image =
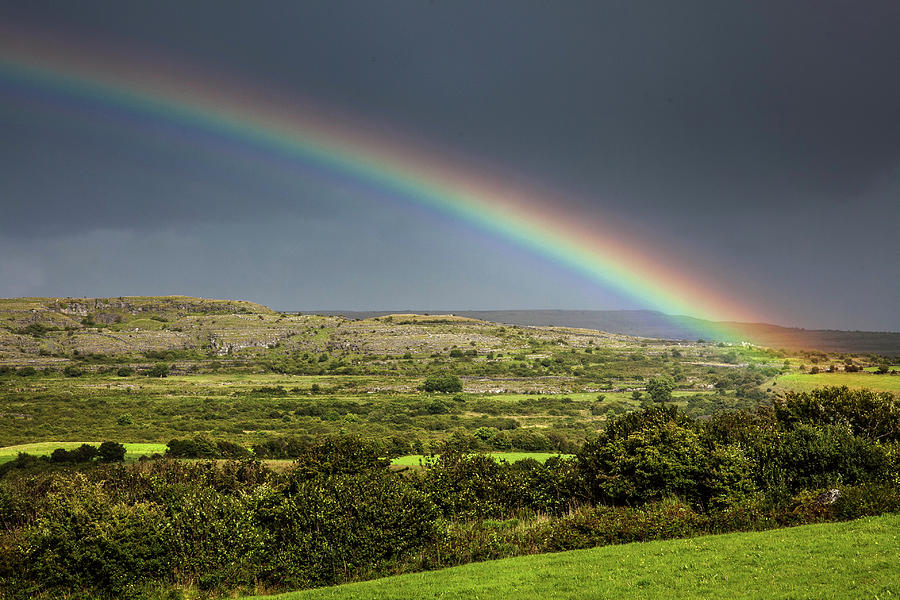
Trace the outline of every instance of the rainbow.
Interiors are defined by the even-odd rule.
[[[693,316],[714,321],[759,321],[759,316],[700,277],[661,252],[654,256],[614,227],[559,208],[561,199],[550,192],[535,192],[532,186],[525,188],[443,152],[347,115],[333,113],[292,98],[289,102],[267,95],[244,84],[216,79],[208,73],[192,73],[140,57],[122,58],[122,52],[90,48],[83,44],[64,44],[0,28],[0,85],[19,87],[51,97],[57,101],[91,105],[100,115],[110,112],[207,136],[337,176],[469,224],[574,271],[593,282],[615,289],[645,306],[668,314]],[[744,336],[734,323],[717,327],[709,335],[735,339]]]

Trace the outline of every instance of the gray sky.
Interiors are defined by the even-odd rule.
[[[591,219],[613,218],[629,229],[636,244],[652,243],[751,305],[765,306],[771,322],[805,327],[900,330],[900,37],[900,4],[893,2],[227,2],[22,2],[0,1],[2,26],[78,39],[227,76],[283,95],[303,97],[434,143],[511,177],[526,176],[573,199],[558,208]],[[174,293],[255,300],[280,309],[364,309],[641,308],[634,300],[469,227],[315,173],[225,151],[213,141],[180,141],[176,132],[133,127],[35,98],[0,78],[0,295],[109,295]]]

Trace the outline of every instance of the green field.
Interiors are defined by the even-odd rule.
[[[48,455],[58,448],[69,450],[75,449],[84,444],[99,446],[101,442],[43,442],[14,445],[0,448],[0,464],[13,460],[20,453],[25,453],[40,456]],[[142,455],[151,455],[155,453],[164,453],[167,445],[158,443],[124,443],[126,450],[126,461],[135,461]]]
[[[438,571],[401,575],[372,581],[257,598],[276,600],[314,600],[332,598],[367,600],[457,598],[518,600],[543,599],[611,599],[626,598],[659,599],[684,598],[746,599],[895,598],[900,591],[900,515],[896,514],[848,522],[805,526],[795,528],[633,544],[476,563]]]
[[[776,380],[776,389],[783,391],[808,391],[825,386],[846,386],[852,388],[866,388],[878,391],[900,392],[900,376],[892,375],[878,375],[865,372],[851,373],[842,373],[821,373],[815,374],[793,373],[780,376]]]

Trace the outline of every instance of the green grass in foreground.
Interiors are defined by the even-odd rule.
[[[558,453],[542,452],[491,452],[490,455],[497,459],[503,459],[509,462],[514,462],[530,458],[543,463],[549,458],[558,455]],[[417,454],[415,455],[407,455],[395,458],[390,463],[396,466],[418,466],[426,456]]]
[[[825,386],[846,386],[852,388],[866,388],[878,391],[900,392],[900,377],[893,375],[880,375],[864,372],[860,373],[822,373],[814,374],[794,373],[781,376],[777,378],[776,391],[785,391],[789,390],[802,391],[808,391]]]
[[[15,445],[0,448],[0,464],[14,460],[19,453],[26,453],[38,456],[49,455],[57,448],[62,448],[69,450],[77,448],[83,444],[87,444],[99,447],[101,442],[43,442]],[[123,443],[126,449],[126,461],[136,460],[142,455],[150,455],[154,453],[165,453],[167,444],[155,443]]]
[[[647,599],[702,598],[731,599],[812,598],[896,598],[900,593],[900,517],[896,514],[848,522],[804,526],[795,528],[640,543],[477,563],[438,571],[402,575],[365,582],[257,598],[288,600],[315,600],[329,598],[360,600],[444,598],[501,599],[506,600],[636,598]]]

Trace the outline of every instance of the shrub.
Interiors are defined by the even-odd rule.
[[[107,441],[103,443],[99,446],[97,456],[99,461],[104,462],[119,462],[124,461],[126,450],[124,446],[120,443]]]
[[[245,458],[251,456],[251,452],[247,449],[240,445],[226,440],[219,440],[215,442],[219,457],[234,459]]]
[[[840,387],[827,386],[807,392],[788,392],[774,404],[776,419],[788,429],[800,424],[821,425],[835,425],[842,424],[848,426],[853,434],[873,439],[888,441],[900,441],[900,403],[894,395],[889,392],[877,392],[865,389],[850,389],[846,386]]]
[[[877,482],[856,486],[840,487],[841,495],[834,504],[834,517],[843,520],[855,519],[865,516],[873,516],[893,512],[900,512],[900,489],[896,482]]]
[[[150,377],[155,377],[160,378],[167,377],[170,371],[169,365],[165,363],[157,363],[146,371],[146,375]]]
[[[71,461],[69,453],[70,452],[63,448],[57,448],[51,453],[50,458],[51,463],[65,463]]]
[[[409,481],[382,468],[353,473],[317,474],[308,479],[301,472],[298,478],[291,478],[277,502],[266,514],[266,527],[272,534],[271,549],[265,563],[267,577],[279,585],[299,586],[328,585],[345,580],[358,573],[381,569],[433,541],[438,532],[436,507],[426,495],[412,487]]]
[[[427,403],[425,407],[426,411],[430,414],[446,414],[450,412],[450,407],[443,401],[439,399],[433,399]]]
[[[64,368],[63,372],[66,377],[79,377],[83,375],[84,371],[80,368],[74,365],[69,365]]]
[[[587,488],[586,492],[591,501],[618,504],[642,503],[674,496],[684,499],[699,507],[723,504],[735,497],[741,497],[753,491],[754,487],[751,477],[751,462],[737,446],[725,446],[717,444],[705,436],[699,424],[673,407],[655,406],[617,418],[594,440],[587,442],[577,454],[578,468]]]
[[[203,436],[197,436],[192,439],[176,439],[170,440],[167,444],[166,455],[177,458],[219,458],[221,455],[219,447],[215,441]]]
[[[71,450],[69,453],[70,460],[80,463],[84,463],[89,462],[99,455],[98,447],[86,444],[83,444],[76,449]]]
[[[661,403],[671,401],[674,388],[674,383],[672,379],[665,376],[655,378],[651,378],[646,385],[646,389],[653,402]]]
[[[429,375],[425,380],[423,386],[424,391],[429,392],[454,393],[461,392],[463,388],[462,383],[459,377],[453,374],[446,373],[444,374],[437,374]]]
[[[758,453],[757,464],[767,473],[775,473],[774,480],[767,482],[767,487],[775,488],[782,486],[790,492],[797,492],[804,489],[816,489],[884,480],[891,469],[890,459],[885,447],[864,438],[854,436],[848,428],[843,426],[833,426],[815,427],[807,425],[799,425],[794,429],[779,436],[769,451]]]

